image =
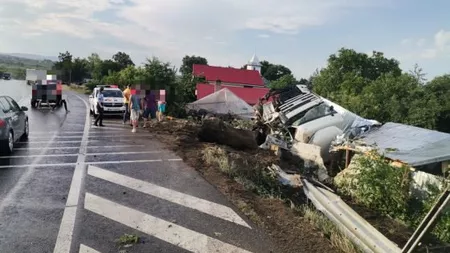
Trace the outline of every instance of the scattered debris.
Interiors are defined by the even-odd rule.
[[[230,147],[234,148],[238,150],[254,150],[258,148],[253,132],[248,130],[241,129],[237,129],[222,121],[218,119],[212,119],[204,121],[198,134],[198,136],[201,141],[210,142],[226,145]]]

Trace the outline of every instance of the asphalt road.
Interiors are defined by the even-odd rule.
[[[59,253],[116,252],[218,252],[222,253],[241,252],[276,252],[272,247],[269,239],[231,205],[213,186],[209,184],[193,169],[183,163],[181,159],[171,152],[163,149],[161,144],[151,138],[151,134],[141,128],[134,135],[128,126],[122,125],[119,119],[106,119],[104,128],[92,126],[92,119],[87,112],[87,97],[67,91],[69,114],[62,109],[52,112],[45,110],[29,110],[30,136],[28,141],[16,144],[14,153],[10,156],[0,156],[0,253],[55,252]],[[0,94],[10,95],[22,105],[29,106],[30,87],[20,81],[0,81]],[[126,234],[139,237],[139,243],[121,247],[118,241]]]

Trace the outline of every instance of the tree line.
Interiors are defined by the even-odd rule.
[[[413,70],[405,71],[400,68],[398,59],[384,57],[383,53],[375,51],[370,55],[342,47],[338,52],[329,56],[327,66],[317,70],[309,77],[297,80],[290,69],[283,65],[262,61],[261,74],[270,88],[282,88],[290,85],[301,84],[306,84],[316,93],[337,103],[363,117],[377,120],[381,122],[397,122],[450,133],[450,86],[450,74],[438,76],[429,81],[425,79],[426,74],[416,65]],[[136,66],[128,54],[121,52],[116,53],[111,59],[102,59],[95,53],[86,58],[74,58],[69,52],[59,53],[59,60],[53,67],[63,81],[68,82],[81,82],[85,79],[92,79],[86,86],[91,88],[99,84],[117,84],[122,87],[128,84],[146,84],[155,89],[166,89],[168,93],[168,102],[181,113],[184,105],[195,100],[195,86],[198,80],[192,74],[192,64],[208,64],[207,58],[199,56],[184,56],[179,71],[171,63],[162,61],[155,57],[147,59],[141,66]]]

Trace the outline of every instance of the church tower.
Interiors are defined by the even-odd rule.
[[[247,70],[257,70],[261,75],[261,66],[262,66],[257,56],[254,54],[247,64]]]

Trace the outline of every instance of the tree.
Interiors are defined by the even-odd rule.
[[[277,65],[269,65],[267,69],[263,72],[261,72],[262,76],[268,80],[271,81],[275,81],[279,79],[284,76],[293,74],[292,73],[291,70],[284,66],[279,64]]]
[[[88,67],[89,63],[86,59],[76,58],[75,58],[72,65],[72,81],[77,82],[82,82],[83,79],[87,77],[88,77]]]
[[[133,66],[135,65],[131,59],[131,58],[128,54],[118,51],[114,56],[113,54],[112,60],[113,58],[114,62],[118,64],[120,70],[124,69],[129,66]]]
[[[101,64],[101,74],[102,76],[106,76],[113,72],[118,72],[121,70],[120,66],[117,62],[107,59],[109,60],[104,60]]]
[[[101,80],[102,78],[102,60],[97,53],[93,53],[87,58],[88,64],[88,70],[91,78],[95,79],[96,80]]]
[[[168,62],[161,62],[158,58],[154,57],[147,60],[144,66],[145,83],[149,85],[153,89],[165,89],[168,87],[172,86],[175,82],[176,69]]]
[[[181,71],[182,75],[188,75],[192,74],[193,70],[193,66],[194,64],[198,64],[207,65],[208,63],[207,59],[203,57],[194,55],[190,56],[186,55],[182,60],[182,64],[180,68],[180,73]]]
[[[426,73],[424,73],[422,68],[417,64],[415,64],[412,71],[411,69],[409,72],[409,73],[417,79],[420,84],[424,85],[426,81],[426,77],[425,79]]]
[[[59,61],[55,63],[54,69],[58,72],[60,77],[62,81],[71,83],[72,65],[72,58],[73,56],[67,51],[64,53],[59,53],[58,60]]]
[[[314,78],[313,86],[315,92],[323,96],[335,99],[338,92],[344,93],[359,94],[365,86],[379,77],[386,74],[391,74],[394,76],[399,76],[403,73],[399,66],[399,62],[393,58],[389,59],[384,57],[383,53],[374,51],[373,50],[372,57],[364,53],[359,53],[351,49],[341,48],[337,54],[330,55],[327,67],[321,70],[318,75]],[[350,80],[354,80],[351,82],[347,82]]]
[[[287,74],[281,77],[277,80],[270,82],[269,87],[275,89],[279,89],[298,84],[298,82],[292,74]]]
[[[450,74],[445,74],[447,75],[438,76],[429,82],[424,86],[425,94],[434,95],[436,99],[439,106],[436,117],[436,129],[445,132],[450,133],[450,78]]]

